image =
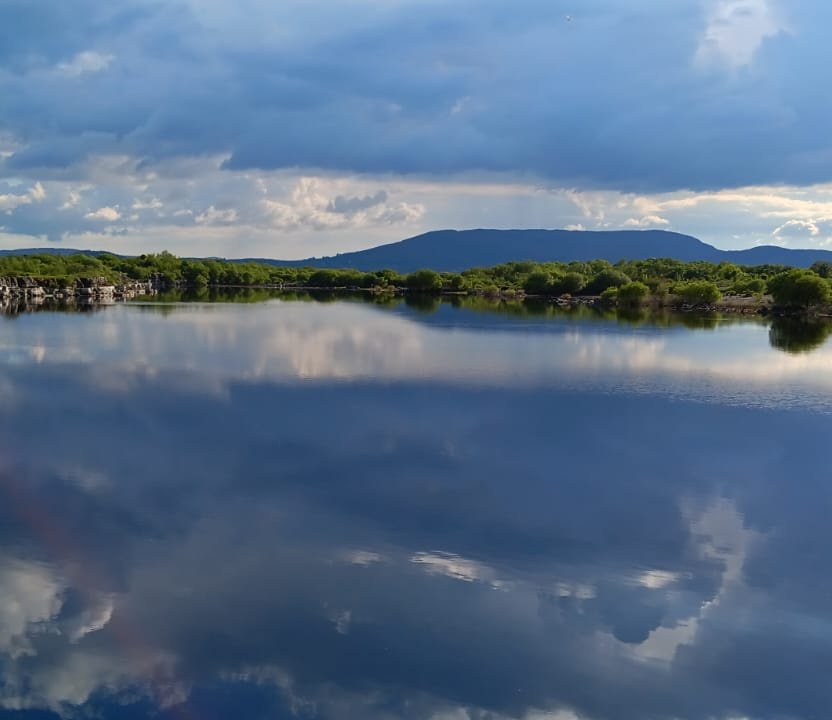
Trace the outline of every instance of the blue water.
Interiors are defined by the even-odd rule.
[[[524,317],[443,306],[430,312],[344,301],[325,303],[272,301],[258,304],[153,304],[116,306],[92,313],[38,312],[0,320],[0,718],[432,718],[436,720],[683,718],[823,718],[832,706],[828,670],[832,665],[832,498],[828,450],[832,429],[832,346],[821,339],[788,353],[777,329],[760,320],[711,322],[703,329],[670,324],[628,324],[586,316]]]

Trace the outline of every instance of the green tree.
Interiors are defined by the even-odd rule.
[[[787,307],[800,307],[808,309],[813,306],[828,303],[830,299],[830,287],[827,281],[810,270],[794,269],[778,274],[769,280],[768,289],[773,298],[776,305]]]
[[[466,278],[462,275],[458,273],[453,273],[448,277],[447,284],[449,290],[456,292],[460,292],[467,289],[467,285]]]
[[[186,261],[182,263],[182,277],[184,281],[190,285],[197,286],[207,286],[209,282],[208,269],[202,262],[192,262]]]
[[[308,280],[307,284],[311,287],[327,288],[336,286],[338,278],[338,272],[334,270],[325,269],[321,269],[312,273]]]
[[[584,288],[586,281],[582,274],[575,272],[569,272],[564,275],[555,278],[550,287],[550,292],[555,295],[570,294],[578,294]]]
[[[636,281],[632,281],[617,288],[617,298],[619,303],[623,305],[627,305],[631,306],[640,304],[647,298],[649,291],[648,287],[643,283]]]
[[[703,304],[710,304],[718,301],[721,297],[721,292],[715,283],[705,280],[692,280],[688,282],[676,284],[673,289],[674,294],[678,296],[683,302],[696,305]]]
[[[374,273],[379,279],[378,285],[383,286],[390,286],[399,287],[404,285],[404,279],[402,275],[395,271],[390,269],[383,269]]]
[[[762,278],[756,277],[747,277],[741,277],[735,280],[731,287],[731,291],[738,295],[749,295],[760,296],[766,289],[766,283]]]
[[[605,290],[610,287],[620,287],[630,282],[630,278],[626,274],[621,271],[611,267],[607,267],[600,270],[587,284],[584,290],[588,295],[599,295]]]
[[[527,293],[535,295],[544,295],[549,294],[553,279],[550,273],[543,271],[535,271],[528,276],[523,284],[523,288]]]
[[[821,277],[826,278],[832,278],[832,263],[825,261],[818,261],[813,263],[809,269],[814,272]]]
[[[422,269],[408,275],[406,279],[406,285],[408,289],[421,292],[437,292],[441,290],[443,285],[441,274],[429,269]]]

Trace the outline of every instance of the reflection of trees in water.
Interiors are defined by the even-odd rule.
[[[794,353],[807,352],[820,348],[832,332],[832,322],[825,320],[798,318],[775,318],[769,330],[769,340],[772,347],[787,352]]]
[[[438,310],[441,305],[442,301],[439,297],[433,294],[423,293],[414,293],[405,295],[405,302],[407,306],[421,313],[432,313]]]
[[[410,293],[406,294],[359,292],[337,290],[283,290],[259,288],[202,288],[186,291],[173,291],[153,296],[138,298],[133,303],[172,303],[188,301],[234,303],[254,303],[274,299],[322,303],[342,302],[365,303],[382,308],[391,308],[404,304],[420,315],[430,315],[444,305],[460,310],[530,319],[566,319],[574,321],[620,322],[635,326],[648,325],[656,327],[686,327],[692,329],[712,329],[729,322],[752,322],[750,317],[739,318],[727,317],[716,313],[676,312],[663,307],[643,307],[617,308],[601,304],[560,304],[549,298],[531,297],[522,298],[492,297],[481,295],[453,295],[443,296],[427,293]],[[170,305],[171,313],[176,306]]]
[[[4,303],[0,301],[0,318],[13,319],[21,315],[38,312],[90,313],[98,312],[113,306],[112,304],[105,304],[90,302],[67,302],[48,299],[35,302],[20,298],[15,298]]]
[[[571,305],[560,305],[544,298],[525,298],[521,300],[493,299],[480,296],[462,296],[449,299],[444,297],[442,302],[447,302],[458,308],[480,311],[531,317],[568,318],[574,320],[616,321],[635,326],[648,324],[657,327],[668,327],[681,326],[693,329],[713,329],[726,322],[752,321],[748,318],[725,317],[717,313],[674,312],[665,308],[637,307],[611,307],[600,304],[590,305],[581,304]]]
[[[527,298],[520,300],[492,299],[476,296],[464,296],[457,298],[442,300],[451,303],[455,307],[479,311],[532,317],[567,318],[575,320],[616,321],[634,326],[649,325],[657,327],[685,327],[691,329],[714,329],[722,324],[734,322],[754,322],[753,318],[724,316],[718,313],[696,312],[677,312],[661,307],[611,307],[600,304],[590,305],[579,304],[573,305],[560,305],[544,298]]]
[[[290,293],[281,294],[276,290],[265,288],[228,288],[194,287],[196,288],[178,289],[169,290],[152,295],[138,296],[130,300],[130,304],[136,305],[162,303],[201,302],[232,303],[254,303],[263,302],[280,297],[287,299],[305,299]],[[306,293],[305,298],[310,294]]]
[[[643,325],[648,319],[648,314],[645,309],[635,306],[623,306],[616,309],[614,317],[620,322],[635,326]]]
[[[182,302],[257,303],[275,299],[321,303],[344,302],[367,303],[382,308],[392,308],[403,303],[421,315],[434,314],[444,303],[456,309],[526,318],[568,319],[575,321],[621,322],[634,326],[647,325],[666,328],[681,327],[696,330],[710,330],[729,323],[763,322],[760,318],[723,316],[718,313],[682,313],[654,307],[630,308],[612,308],[601,305],[562,305],[545,298],[528,298],[520,299],[463,295],[441,297],[433,294],[406,294],[330,291],[283,291],[266,288],[197,288],[137,297],[129,304],[164,314],[176,313]],[[775,318],[768,329],[771,347],[790,353],[808,352],[821,346],[832,333],[832,321],[806,318]],[[13,318],[21,314],[35,311],[96,312],[107,307],[95,304],[47,302],[33,304],[20,300],[0,304],[0,317]]]
[[[702,329],[711,330],[717,327],[723,319],[721,316],[711,313],[679,313],[673,316],[675,320],[672,324],[681,325],[690,329]]]
[[[671,312],[663,308],[655,309],[634,306],[630,307],[622,306],[603,314],[602,319],[613,320],[633,326],[640,326],[648,324],[653,326],[666,328],[680,326],[690,329],[714,329],[725,319],[713,313]]]

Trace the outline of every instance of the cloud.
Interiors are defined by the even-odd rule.
[[[228,154],[227,167],[246,170],[295,168],[343,173],[447,175],[483,171],[531,175],[565,186],[645,190],[699,189],[786,182],[801,184],[831,180],[828,162],[821,160],[832,151],[823,121],[829,104],[812,90],[818,82],[787,83],[799,68],[802,77],[824,65],[825,38],[820,30],[831,11],[819,0],[790,8],[788,31],[774,0],[689,0],[659,5],[639,0],[624,7],[610,0],[589,4],[567,24],[561,8],[538,0],[521,0],[510,8],[496,1],[423,4],[412,0],[386,4],[382,13],[370,2],[354,2],[349,12],[335,0],[288,8],[246,0],[225,11],[215,4],[128,2],[116,9],[101,0],[84,0],[84,12],[70,12],[48,3],[50,11],[13,4],[1,10],[0,26],[18,28],[3,52],[13,70],[0,78],[5,103],[2,128],[23,143],[6,164],[17,171],[78,166],[96,152],[125,152],[150,164],[169,158]],[[704,75],[696,57],[757,72]],[[56,54],[55,63],[75,81],[63,87],[43,68]]]
[[[77,205],[81,200],[81,193],[74,190],[68,190],[66,193],[66,200],[60,205],[58,207],[59,210],[69,210]]]
[[[46,193],[44,188],[38,181],[29,190],[22,194],[6,193],[8,194],[0,194],[0,212],[4,212],[10,214],[20,207],[35,202],[42,202],[46,197]]]
[[[348,197],[341,195],[329,200],[326,194],[328,182],[319,178],[307,177],[299,180],[290,195],[288,201],[265,198],[260,204],[272,227],[283,229],[292,229],[306,227],[317,230],[395,225],[405,225],[417,222],[424,213],[424,207],[416,204],[390,202],[388,193],[384,190],[362,197]]]
[[[31,625],[53,619],[61,609],[64,584],[45,567],[13,558],[0,557],[0,571],[2,604],[0,602],[0,654],[7,654],[13,657],[24,655],[32,650],[28,637]]]
[[[92,51],[85,51],[79,53],[68,62],[62,62],[57,65],[58,72],[69,77],[75,78],[88,73],[95,73],[100,72],[108,68],[112,61],[115,59],[113,55],[107,54],[103,54]]]
[[[170,246],[187,255],[240,252],[296,257],[355,249],[440,227],[658,227],[656,218],[720,246],[738,247],[766,241],[787,220],[829,217],[828,211],[774,207],[757,197],[749,201],[756,210],[784,213],[767,224],[743,209],[749,187],[800,203],[795,187],[824,188],[832,179],[832,147],[827,129],[832,99],[820,92],[829,55],[823,28],[832,21],[831,6],[818,0],[788,4],[780,0],[682,0],[672,3],[602,1],[586,3],[566,23],[563,8],[544,0],[431,2],[401,0],[380,5],[370,0],[270,3],[248,0],[226,7],[217,2],[130,0],[79,0],[71,6],[50,0],[39,3],[4,3],[0,9],[0,177],[28,184],[38,181],[52,196],[36,203],[11,185],[0,197],[4,233],[68,242],[80,238],[104,247],[116,241],[93,215],[102,208],[120,208],[119,220],[106,220],[133,252]],[[305,178],[316,178],[321,187],[292,195]],[[828,241],[822,230],[807,240],[819,245]],[[719,217],[704,214],[718,203]]]
[[[88,635],[105,629],[111,620],[115,606],[115,599],[111,596],[103,596],[98,603],[92,603],[82,611],[80,615],[72,618],[66,629],[70,642],[76,643]]]
[[[385,191],[380,190],[374,194],[362,197],[347,197],[340,195],[333,199],[329,204],[327,208],[329,212],[344,214],[350,214],[376,206],[385,203],[389,197]]]
[[[3,708],[59,709],[63,715],[111,717],[171,708],[161,715],[201,717],[206,702],[216,716],[283,717],[298,715],[369,720],[432,718],[642,718],[817,717],[829,706],[829,577],[816,559],[829,544],[826,468],[811,453],[828,431],[820,416],[793,408],[730,407],[721,391],[713,405],[638,393],[560,392],[548,381],[525,389],[424,382],[424,373],[407,382],[273,382],[228,364],[249,341],[280,333],[288,312],[302,329],[324,322],[319,334],[343,338],[367,321],[367,347],[389,348],[375,336],[384,322],[402,334],[413,332],[408,316],[350,304],[323,307],[300,303],[273,313],[236,313],[233,338],[222,306],[210,313],[132,311],[130,322],[115,322],[107,311],[52,338],[101,355],[82,362],[10,366],[6,375],[23,401],[15,408],[0,406],[5,456],[53,533],[66,532],[72,544],[40,549],[38,529],[16,521],[8,502],[0,505],[0,577],[4,594],[0,626],[28,651],[14,656],[0,646]],[[545,346],[533,347],[523,332],[492,332],[488,343],[504,341],[506,357],[548,357],[554,372],[563,364],[546,350],[562,345],[580,363],[582,338],[548,336]],[[104,493],[55,474],[54,467],[84,467],[117,480]],[[437,328],[428,346],[444,359],[459,329]],[[203,372],[230,380],[221,395],[184,380]],[[15,323],[9,343],[23,348],[41,333],[32,323]],[[570,419],[553,434],[539,432],[553,411],[567,403]],[[344,355],[343,339],[319,352],[332,365]],[[724,338],[705,333],[676,341],[710,343],[725,350]],[[32,422],[50,437],[50,456],[44,459]],[[152,373],[133,355],[137,346],[153,352]],[[96,409],[67,424],[64,417],[82,402]],[[46,559],[38,563],[17,557],[33,544]],[[797,472],[803,480],[799,494],[782,481]],[[102,372],[129,383],[118,387],[99,382]],[[175,435],[158,432],[167,421],[178,424]],[[576,452],[591,434],[594,453]],[[678,427],[697,427],[696,438],[680,435]],[[552,482],[554,469],[577,482]],[[601,346],[598,357],[628,355]],[[667,474],[668,456],[684,470]],[[484,332],[466,329],[468,346]],[[106,442],[85,442],[106,428]],[[274,464],[275,438],[280,438],[280,463]],[[280,362],[266,343],[263,358]],[[761,433],[775,440],[760,449]]]
[[[624,223],[624,227],[637,227],[642,228],[667,226],[671,224],[667,219],[657,215],[650,215],[637,218],[628,218]]]
[[[772,242],[772,232],[791,219],[815,224],[820,234],[794,235],[800,228],[791,228],[795,245],[825,247],[832,237],[832,227],[823,220],[832,216],[832,185],[763,187],[748,187],[704,193],[687,191],[647,194],[561,189],[499,177],[451,180],[403,177],[378,178],[324,173],[316,175],[285,171],[234,171],[221,169],[222,157],[173,159],[156,166],[142,166],[126,156],[106,156],[89,163],[85,180],[55,178],[39,181],[41,190],[8,189],[15,211],[2,216],[6,236],[0,238],[3,247],[36,246],[44,242],[39,236],[68,245],[136,253],[168,249],[183,255],[205,255],[298,258],[341,252],[396,241],[427,230],[445,227],[568,227],[573,229],[602,230],[629,227],[672,227],[728,250]],[[87,218],[102,208],[113,208],[122,215],[117,221]],[[789,227],[774,236],[785,238]]]
[[[813,238],[818,236],[822,233],[819,225],[821,221],[791,219],[779,226],[771,233],[774,237],[787,239],[790,238],[801,238],[799,239]],[[827,227],[829,226],[829,220],[825,220]]]
[[[478,562],[451,554],[443,553],[432,553],[420,552],[409,558],[411,562],[423,567],[428,574],[438,574],[466,582],[485,582],[499,588],[499,583],[496,579],[496,571]]]
[[[775,0],[710,0],[707,18],[707,26],[697,51],[696,61],[704,65],[721,65],[733,69],[750,65],[764,41],[786,30],[774,7]]]
[[[157,198],[152,198],[149,200],[136,199],[131,206],[131,209],[136,210],[159,210],[164,207],[163,203]]]
[[[33,201],[41,201],[45,199],[46,193],[42,185],[38,182],[30,189],[29,194]]]
[[[194,220],[197,224],[204,225],[229,225],[235,223],[239,217],[237,212],[234,208],[218,209],[211,205],[204,211],[194,216]]]
[[[89,212],[84,215],[87,220],[115,222],[121,218],[121,214],[117,207],[111,207],[105,206]]]

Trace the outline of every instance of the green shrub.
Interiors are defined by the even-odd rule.
[[[586,281],[582,274],[575,272],[569,272],[564,275],[555,278],[551,284],[550,289],[550,293],[555,295],[570,294],[577,294],[584,288]]]
[[[673,291],[683,302],[696,305],[701,304],[709,304],[719,301],[721,297],[721,292],[715,283],[704,280],[692,280],[692,281],[681,283],[675,285]]]
[[[592,295],[600,294],[609,287],[620,287],[630,282],[630,278],[622,272],[613,268],[608,268],[602,270],[589,281],[584,289],[587,294]]]
[[[408,275],[406,279],[406,285],[408,289],[423,292],[437,292],[442,289],[443,283],[442,278],[439,273],[428,269],[422,269]]]
[[[644,284],[637,281],[632,281],[617,288],[617,298],[619,303],[625,305],[637,305],[643,302],[649,294],[649,288]]]
[[[551,274],[543,271],[537,271],[532,273],[528,276],[523,284],[524,291],[530,294],[537,295],[542,295],[549,294],[553,282],[553,278]]]
[[[773,298],[776,305],[788,307],[799,307],[808,308],[814,305],[824,304],[830,302],[830,286],[826,280],[810,270],[793,269],[779,274],[769,280],[768,289]]]
[[[758,277],[750,278],[747,277],[738,279],[731,285],[731,291],[738,295],[751,295],[760,296],[766,289],[766,284],[764,280]]]

